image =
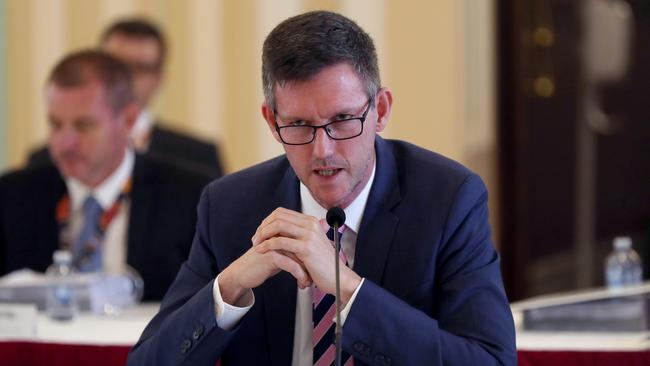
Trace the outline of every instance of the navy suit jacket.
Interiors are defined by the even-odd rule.
[[[355,357],[355,365],[510,365],[516,363],[514,325],[499,270],[499,257],[492,244],[486,204],[487,192],[480,178],[458,164],[441,156],[404,142],[383,140],[376,137],[377,166],[375,178],[357,238],[354,271],[366,278],[352,306],[343,328],[343,349]],[[220,357],[224,365],[291,365],[297,291],[295,278],[285,272],[279,273],[254,290],[255,304],[232,331],[225,331],[216,324],[212,287],[216,275],[250,248],[252,235],[262,220],[278,206],[300,210],[299,182],[286,158],[282,156],[214,182],[205,189],[199,205],[197,230],[189,257],[163,301],[160,311],[147,327],[129,355],[128,365],[213,365]]]
[[[160,126],[160,122],[156,122],[153,128],[149,148],[146,153],[162,160],[170,161],[177,165],[186,166],[194,170],[203,170],[208,174],[216,177],[220,177],[224,174],[217,146],[214,144],[200,140],[185,134],[166,128]],[[28,160],[28,166],[35,166],[52,163],[47,146],[43,146],[30,153]]]
[[[186,260],[196,223],[196,207],[202,190],[213,177],[141,155],[136,155],[133,176],[127,238],[127,263],[139,272],[145,283],[143,300],[161,300],[182,264]],[[57,203],[66,192],[65,183],[54,165],[45,164],[6,174],[0,178],[0,275],[23,267],[43,272],[52,261],[52,253],[59,247],[59,231],[55,215]]]

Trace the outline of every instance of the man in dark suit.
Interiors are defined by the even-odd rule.
[[[268,35],[263,48],[263,81],[265,98],[261,111],[277,141],[284,145],[285,155],[218,180],[206,188],[199,204],[198,223],[191,252],[155,317],[129,355],[128,365],[213,365],[218,358],[226,365],[330,365],[334,359],[332,308],[328,301],[335,291],[335,253],[323,219],[328,208],[343,207],[347,217],[342,233],[341,282],[343,364],[365,365],[510,365],[516,363],[514,325],[499,270],[499,257],[492,244],[487,211],[487,192],[480,178],[455,162],[405,142],[384,140],[377,135],[389,121],[393,94],[380,84],[376,53],[371,38],[351,20],[334,13],[319,11],[300,15],[282,22]]]
[[[182,262],[187,258],[196,220],[195,210],[201,191],[211,177],[200,172],[134,153],[128,143],[129,133],[139,110],[133,96],[131,76],[127,66],[102,51],[81,51],[65,57],[53,70],[47,82],[46,99],[50,130],[48,146],[55,164],[43,164],[7,174],[0,178],[0,274],[25,267],[42,271],[51,263],[53,252],[61,247],[75,252],[75,263],[81,268],[87,263],[97,263],[98,267],[89,269],[116,272],[124,271],[127,265],[137,270],[144,280],[144,300],[160,300],[173,280]],[[91,227],[101,227],[93,238],[85,243],[78,242],[88,221]],[[92,221],[84,215],[89,204],[98,206],[98,216]]]
[[[118,21],[106,29],[101,38],[100,46],[105,51],[127,64],[133,75],[135,97],[142,107],[131,133],[131,138],[133,145],[137,152],[155,155],[164,160],[169,160],[181,165],[188,165],[197,169],[203,169],[219,177],[224,174],[216,145],[162,126],[163,124],[155,119],[147,107],[161,86],[163,79],[163,71],[167,53],[167,44],[161,31],[153,24],[145,19],[133,18]],[[40,148],[29,156],[29,164],[33,165],[50,161],[48,150],[44,148]]]

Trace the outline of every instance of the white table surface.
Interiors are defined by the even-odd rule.
[[[4,338],[3,341],[22,341],[52,343],[77,344],[107,345],[130,346],[136,343],[145,327],[159,309],[159,303],[142,304],[134,308],[124,310],[120,315],[96,315],[84,312],[72,321],[56,321],[49,319],[45,313],[39,312],[37,316],[37,323],[33,335],[28,337]]]
[[[557,294],[544,295],[511,304],[517,333],[516,340],[518,350],[545,351],[637,351],[650,350],[650,332],[596,332],[588,331],[580,332],[558,331],[536,331],[524,330],[522,326],[523,320],[523,311],[540,307],[559,305],[626,295],[650,293],[650,282],[646,282],[638,286],[619,289],[594,288]]]
[[[117,345],[130,346],[136,343],[145,327],[160,308],[158,303],[142,304],[135,308],[124,310],[121,314],[112,316],[83,313],[72,321],[66,322],[50,320],[45,313],[38,313],[35,332],[32,336],[3,339],[3,341],[11,340],[50,343],[103,345]],[[521,325],[523,317],[521,311],[514,309],[513,314],[517,333],[516,340],[518,350],[569,351],[629,351],[650,350],[650,332],[555,332],[527,331],[522,329]]]
[[[567,332],[529,331],[523,330],[521,326],[522,320],[522,316],[520,312],[514,312],[513,315],[515,319],[516,331],[516,339],[517,349],[523,351],[529,350],[530,351],[633,351],[650,350],[650,332]]]

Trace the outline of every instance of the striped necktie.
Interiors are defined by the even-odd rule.
[[[314,287],[313,292],[313,365],[318,366],[333,365],[336,355],[335,342],[335,325],[334,320],[336,312],[335,299],[335,295],[327,294]],[[351,356],[345,352],[342,352],[342,364],[348,366],[353,365],[353,360]],[[340,260],[347,265],[347,259],[342,249],[339,253]],[[339,230],[341,241],[346,227],[344,224]],[[333,230],[330,228],[327,235],[330,240],[333,240]]]
[[[73,260],[78,270],[82,272],[87,272],[100,271],[102,268],[102,248],[103,232],[100,227],[100,217],[103,213],[103,209],[97,200],[90,194],[85,200],[82,207],[83,213],[83,225],[73,245]]]

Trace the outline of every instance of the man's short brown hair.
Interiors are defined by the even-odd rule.
[[[340,14],[327,11],[312,11],[289,18],[275,27],[267,37],[263,45],[262,64],[263,87],[266,101],[272,108],[276,107],[274,97],[275,84],[282,85],[287,82],[308,80],[327,67],[345,63],[351,66],[365,87],[368,98],[372,100],[381,86],[376,52],[374,43],[370,36],[353,21]]]
[[[119,113],[125,106],[134,101],[133,85],[131,73],[126,65],[112,56],[100,50],[91,49],[74,52],[64,57],[52,70],[48,79],[48,84],[52,84],[62,88],[72,88],[84,86],[92,82],[98,82],[104,86],[109,103],[114,113]]]
[[[156,66],[158,70],[162,69],[166,59],[168,46],[164,36],[159,27],[153,22],[145,18],[136,17],[134,18],[121,19],[110,25],[103,33],[101,37],[100,42],[102,45],[106,43],[110,37],[118,34],[129,38],[150,39],[154,40],[158,44],[159,52],[159,58]]]

